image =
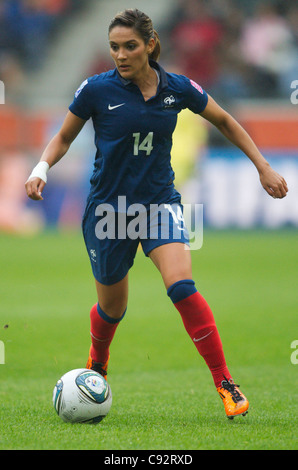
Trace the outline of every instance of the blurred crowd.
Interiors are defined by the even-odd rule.
[[[165,55],[168,61],[174,64],[188,76],[197,81],[210,92],[223,99],[255,97],[262,98],[289,97],[291,82],[298,77],[298,2],[294,0],[252,0],[248,1],[234,0],[179,0],[178,7],[162,32],[162,43],[165,47]]]
[[[26,73],[41,67],[55,33],[66,20],[82,6],[82,0],[0,0],[0,79],[9,87],[17,87]]]
[[[197,81],[210,92],[224,98],[270,97],[288,97],[290,84],[298,75],[298,4],[296,0],[178,0],[178,4],[160,30],[163,50],[162,61]],[[55,33],[75,11],[87,5],[81,0],[0,0],[0,79],[11,86],[18,83],[20,76],[28,70],[36,69],[42,65],[49,46]],[[100,57],[94,64],[98,74],[106,58]]]

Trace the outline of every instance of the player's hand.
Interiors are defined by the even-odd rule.
[[[260,172],[260,181],[262,185],[267,192],[271,197],[280,199],[286,196],[288,191],[288,187],[286,182],[284,178],[276,172],[268,165],[267,167]]]
[[[30,178],[26,181],[25,186],[28,197],[34,200],[43,200],[42,193],[43,190],[46,184],[43,180],[37,177],[32,177],[34,178]]]

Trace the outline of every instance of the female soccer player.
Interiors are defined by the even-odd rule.
[[[126,312],[128,296],[128,272],[133,264],[139,241],[145,253],[160,271],[168,295],[181,315],[186,330],[211,372],[215,386],[224,404],[226,413],[229,418],[246,413],[249,405],[248,401],[233,380],[226,363],[221,341],[212,312],[206,301],[196,289],[192,276],[190,250],[184,249],[188,243],[187,232],[184,225],[180,201],[181,197],[174,187],[174,175],[170,161],[172,138],[179,111],[188,108],[214,124],[222,133],[248,156],[258,171],[261,183],[271,197],[284,198],[288,191],[286,181],[272,169],[243,128],[225,111],[196,83],[184,76],[165,72],[157,62],[160,54],[160,42],[151,20],[147,15],[136,9],[123,11],[111,21],[109,28],[110,53],[116,65],[115,69],[89,78],[83,82],[77,91],[61,128],[47,146],[39,162],[26,182],[27,195],[34,200],[42,200],[42,192],[47,180],[47,171],[63,157],[87,120],[92,117],[95,132],[96,154],[90,192],[83,220],[83,233],[95,280],[98,300],[91,310],[91,345],[87,367],[98,371],[106,377],[109,358],[109,348],[117,327]],[[139,237],[131,236],[128,229],[134,213],[131,209],[135,203],[145,208],[145,219],[155,230],[153,237],[147,227]],[[162,236],[165,212],[168,216],[169,234]],[[152,205],[157,206],[161,214],[148,217]],[[112,228],[107,236],[104,228],[108,225]]]

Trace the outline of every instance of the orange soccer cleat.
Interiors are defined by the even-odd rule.
[[[239,389],[239,385],[235,384],[232,379],[229,380],[225,378],[221,383],[221,387],[218,387],[217,390],[224,404],[226,414],[229,419],[233,419],[235,415],[236,416],[242,414],[244,417],[248,412],[249,402]]]
[[[107,372],[108,364],[110,356],[109,356],[107,361],[104,363],[96,362],[92,359],[91,354],[91,348],[90,348],[88,361],[87,362],[86,367],[87,369],[91,369],[99,373],[100,374],[107,380]]]

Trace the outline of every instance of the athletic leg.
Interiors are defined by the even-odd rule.
[[[187,246],[182,243],[174,243],[176,242],[162,245],[155,248],[149,253],[149,256],[161,274],[166,288],[167,290],[174,283],[183,279],[192,279],[192,268],[190,251]]]
[[[223,401],[227,417],[231,419],[240,414],[245,415],[249,406],[249,402],[239,389],[232,379],[226,364],[221,340],[216,325],[213,314],[207,302],[196,289],[191,274],[191,263],[189,250],[185,249],[183,244],[175,243],[170,243],[156,248],[151,251],[149,255],[154,263],[160,271],[169,296],[180,314],[184,324],[185,328],[201,356],[203,357],[212,375],[214,383],[220,396]]]
[[[184,244],[180,243],[171,243],[155,248],[149,255],[150,257],[161,273],[168,294],[181,316],[184,325],[196,348],[205,361],[211,372],[216,387],[220,386],[222,380],[231,378],[225,359],[221,340],[218,332],[213,314],[208,304],[201,294],[197,291],[192,276],[190,250],[186,249]]]
[[[93,363],[101,364],[106,372],[107,363],[109,359],[109,348],[115,334],[117,328],[126,311],[128,296],[128,273],[122,280],[114,284],[107,286],[96,281],[96,288],[98,296],[98,301],[92,308],[90,312],[90,322],[91,326],[90,330],[91,338],[91,345],[89,357],[87,365],[88,368],[95,368]]]
[[[119,323],[123,316],[126,310],[128,295],[128,273],[133,263],[138,244],[138,240],[111,238],[107,237],[105,233],[99,233],[98,223],[102,217],[96,215],[97,209],[96,202],[88,203],[85,213],[82,226],[86,247],[89,257],[96,286],[98,301],[91,309],[90,313],[91,333],[91,345],[87,367],[96,370],[96,369],[105,371],[109,357],[109,348]],[[112,215],[117,228],[117,215],[112,210]]]
[[[128,298],[128,273],[123,279],[116,283],[111,285],[105,285],[95,280],[97,294],[99,306],[108,316],[114,319],[118,319],[121,317],[127,306]]]

